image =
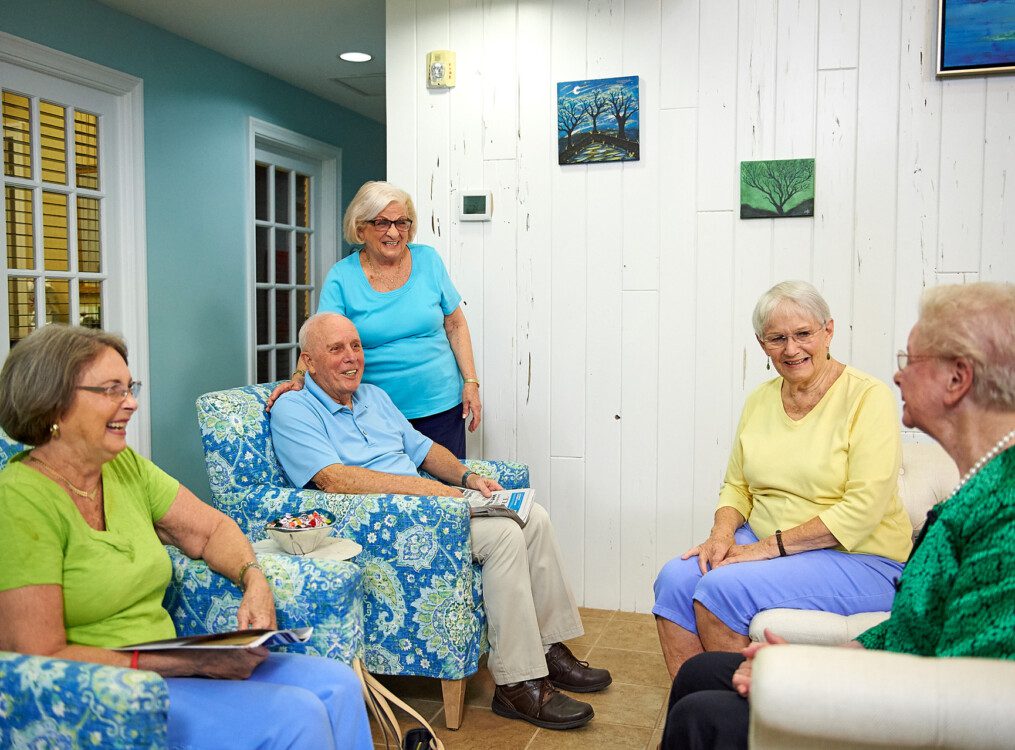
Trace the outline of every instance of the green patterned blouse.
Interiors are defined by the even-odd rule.
[[[1009,448],[991,461],[952,498],[935,506],[928,518],[927,527],[902,575],[889,619],[864,632],[857,639],[864,648],[930,656],[953,657],[966,656],[1015,659],[1015,448]]]

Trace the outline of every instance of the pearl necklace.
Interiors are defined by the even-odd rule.
[[[1015,438],[1015,428],[1005,435],[966,472],[950,495],[948,499],[953,497],[990,461],[998,454],[999,454],[1008,442]]]
[[[101,486],[101,476],[98,484],[90,491],[81,490],[73,484],[62,474],[49,464],[33,455],[29,455],[30,460],[41,465],[65,483],[68,488],[76,495],[93,501],[96,498]]]

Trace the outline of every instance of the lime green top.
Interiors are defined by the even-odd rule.
[[[62,585],[67,643],[107,647],[175,637],[175,628],[162,602],[172,571],[167,553],[152,525],[168,511],[181,485],[151,462],[128,448],[102,467],[106,531],[98,531],[89,526],[61,485],[23,464],[27,453],[16,454],[0,474],[0,591],[44,583]]]
[[[840,544],[835,549],[881,556],[904,562],[911,548],[912,526],[897,491],[901,446],[895,401],[885,383],[847,366],[813,409],[799,421],[787,416],[781,398],[781,376],[761,385],[747,398],[733,445],[718,507],[734,507],[747,519],[759,539],[819,517]]]

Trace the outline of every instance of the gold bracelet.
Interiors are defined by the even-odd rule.
[[[478,388],[480,384],[480,383],[478,379],[472,378],[465,378],[463,382],[467,384],[471,383],[476,384]]]
[[[244,578],[249,569],[254,568],[263,572],[263,570],[258,561],[255,559],[245,563],[240,569],[237,578],[237,584],[240,590],[245,593],[246,587],[244,583]]]
[[[306,370],[301,368],[297,368],[291,375],[290,380],[296,380],[298,375],[301,379],[305,378]]]

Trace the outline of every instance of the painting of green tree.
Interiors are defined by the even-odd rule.
[[[789,160],[741,161],[741,219],[814,216],[814,185],[815,159],[787,159]]]

